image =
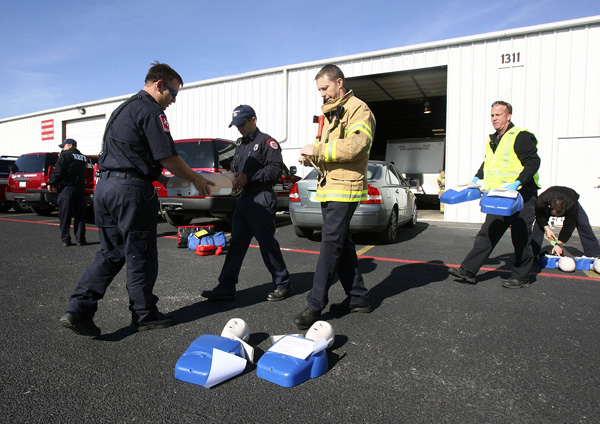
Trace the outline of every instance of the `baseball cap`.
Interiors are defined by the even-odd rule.
[[[78,146],[77,145],[77,142],[75,140],[71,139],[66,139],[61,143],[63,144],[59,144],[58,147],[63,148],[66,144],[70,144],[74,147]]]
[[[248,105],[240,105],[233,110],[232,116],[232,120],[229,126],[236,125],[236,126],[243,125],[245,121],[255,116],[256,116],[254,109]]]

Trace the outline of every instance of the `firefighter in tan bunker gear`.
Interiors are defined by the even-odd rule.
[[[336,65],[325,65],[315,78],[317,86],[324,100],[322,111],[325,117],[323,136],[314,143],[302,147],[300,161],[308,166],[307,156],[315,162],[321,172],[318,182],[316,199],[321,202],[323,221],[321,246],[319,258],[314,276],[312,288],[307,297],[308,307],[294,318],[295,325],[300,329],[308,328],[321,317],[321,312],[328,303],[328,290],[335,280],[337,274],[347,296],[343,302],[330,305],[330,312],[340,314],[354,312],[369,313],[371,309],[368,299],[368,293],[359,269],[355,246],[349,230],[350,220],[360,201],[367,200],[368,186],[366,176],[369,154],[375,132],[375,118],[366,104],[354,96],[352,91],[347,91],[344,85],[344,75]]]

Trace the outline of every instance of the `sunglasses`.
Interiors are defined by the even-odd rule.
[[[179,92],[175,90],[171,87],[165,82],[163,81],[164,86],[168,89],[173,98],[175,99],[178,93]]]

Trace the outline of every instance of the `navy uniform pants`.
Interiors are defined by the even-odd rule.
[[[243,261],[253,236],[257,240],[263,260],[273,279],[276,289],[284,290],[289,284],[289,274],[281,252],[279,243],[275,238],[275,214],[277,210],[277,199],[274,191],[263,191],[256,193],[243,193],[237,198],[232,223],[232,228],[230,244],[219,279],[219,290],[228,293],[234,293]]]
[[[532,196],[524,204],[522,210],[510,216],[504,216],[488,214],[479,232],[476,236],[473,248],[468,254],[461,264],[462,268],[476,274],[483,265],[508,228],[511,228],[511,238],[515,255],[510,279],[527,280],[533,261],[533,256],[531,242],[532,227],[535,216],[535,206],[536,196]]]
[[[368,291],[365,287],[364,281],[358,265],[356,250],[349,228],[351,218],[358,205],[358,202],[322,202],[321,207],[323,222],[320,253],[313,281],[313,286],[307,297],[309,307],[316,311],[322,311],[328,303],[328,291],[338,275],[346,295],[350,296],[352,303],[361,303],[368,300]]]
[[[71,221],[73,218],[73,223],[75,239],[78,243],[83,243],[86,241],[85,228],[85,215],[86,211],[85,190],[85,186],[63,186],[58,196],[58,214],[60,222],[61,238],[62,242],[71,243],[70,231]]]
[[[92,262],[84,272],[71,296],[67,311],[76,313],[91,319],[97,310],[97,304],[114,278],[126,263],[126,286],[128,291],[133,323],[153,318],[157,312],[156,304],[159,299],[152,292],[157,277],[158,269],[157,243],[158,199],[152,184],[139,179],[101,178],[95,189],[94,207],[96,224],[99,228],[100,248]]]
[[[588,257],[595,257],[600,258],[600,244],[597,239],[589,222],[587,214],[580,204],[578,204],[578,214],[576,227],[582,244],[584,255]],[[533,229],[532,240],[533,255],[539,255],[543,241],[544,231],[536,224]]]

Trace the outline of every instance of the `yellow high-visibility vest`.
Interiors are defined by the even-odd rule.
[[[487,190],[501,187],[504,185],[514,183],[524,168],[514,150],[515,141],[519,133],[527,130],[513,125],[501,138],[495,152],[490,148],[489,139],[486,145],[486,153],[484,165],[484,183]],[[534,182],[539,185],[539,173],[534,174]]]

